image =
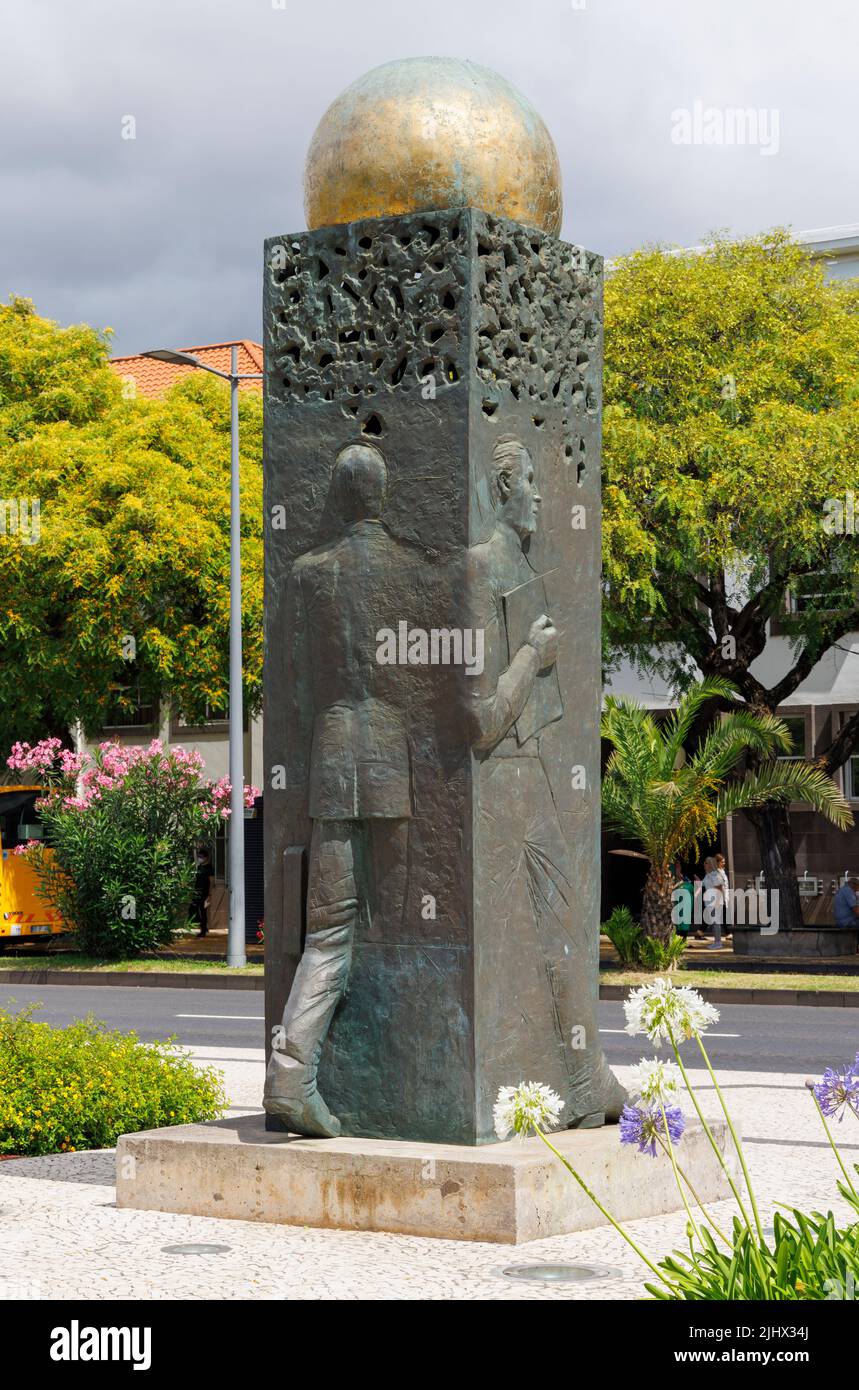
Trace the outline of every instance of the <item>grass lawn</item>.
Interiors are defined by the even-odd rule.
[[[192,957],[132,958],[106,962],[80,954],[70,953],[34,957],[0,955],[0,969],[23,970],[42,970],[75,972],[96,970],[103,973],[146,972],[247,975],[263,975],[263,965],[261,961],[252,963],[240,968],[227,966],[226,962],[214,961],[197,961]]]
[[[676,970],[668,976],[674,984],[694,987],[716,987],[730,989],[778,990],[836,992],[859,992],[859,975],[740,972],[734,969],[728,971],[715,969]],[[653,981],[661,973],[611,969],[600,971],[600,983],[637,986]]]
[[[199,961],[191,957],[131,958],[108,962],[72,952],[47,956],[0,956],[0,970],[31,971],[47,970],[69,972],[95,971],[106,973],[142,972],[235,975],[262,975],[264,967],[260,960],[240,968],[228,967],[224,961]],[[859,975],[744,972],[714,969],[678,970],[670,974],[671,981],[679,985],[743,989],[842,992],[859,992]],[[633,987],[653,981],[660,972],[646,972],[629,969],[601,969],[600,983]]]

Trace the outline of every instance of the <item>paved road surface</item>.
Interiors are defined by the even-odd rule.
[[[261,992],[156,988],[15,985],[0,988],[0,1005],[18,1007],[40,1000],[44,1005],[37,1017],[59,1026],[91,1012],[115,1029],[135,1030],[144,1041],[175,1035],[182,1044],[199,1047],[251,1048],[263,1046],[263,1005]],[[850,1061],[859,1050],[859,1011],[850,1009],[788,1006],[725,1005],[720,1008],[721,1017],[708,1040],[708,1049],[715,1064],[727,1070],[817,1073],[825,1066]],[[626,1037],[621,1003],[604,1000],[598,1008],[606,1055],[613,1064],[631,1063],[652,1050],[642,1039]]]

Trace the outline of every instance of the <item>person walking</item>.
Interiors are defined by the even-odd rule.
[[[193,896],[191,904],[191,916],[198,924],[199,928],[198,935],[204,938],[208,933],[208,906],[212,880],[214,876],[210,853],[206,847],[200,847],[197,852],[196,859],[197,865]]]
[[[725,867],[725,860],[722,854],[705,858],[704,864],[705,874],[703,881],[705,907],[710,909],[715,939],[708,945],[708,949],[721,949],[723,944],[722,935],[723,924],[729,919],[730,905],[730,887]]]

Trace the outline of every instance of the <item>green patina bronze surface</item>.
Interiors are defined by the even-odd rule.
[[[601,258],[521,224],[471,208],[359,221],[269,240],[265,254],[266,767],[286,770],[265,794],[267,1019],[274,1046],[265,1099],[273,1120],[303,1131],[478,1144],[493,1140],[492,1108],[499,1086],[540,1079],[560,1092],[566,1123],[598,1123],[619,1108],[624,1094],[604,1064],[595,1018],[599,888],[599,721],[600,699],[599,469],[602,342]],[[422,661],[379,665],[378,633],[406,629],[482,631],[482,669]]]

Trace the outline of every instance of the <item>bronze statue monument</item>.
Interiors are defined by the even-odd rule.
[[[557,239],[562,201],[554,145],[536,113],[497,75],[453,60],[419,59],[378,69],[335,102],[313,140],[306,179],[309,232],[269,239],[265,269],[266,759],[266,1009],[270,1049],[264,1101],[270,1128],[316,1137],[351,1135],[473,1144],[493,1141],[492,1108],[499,1086],[540,1079],[561,1093],[567,1125],[598,1125],[617,1116],[624,1095],[601,1054],[595,1014],[599,911],[599,463],[602,342],[601,259]]]

